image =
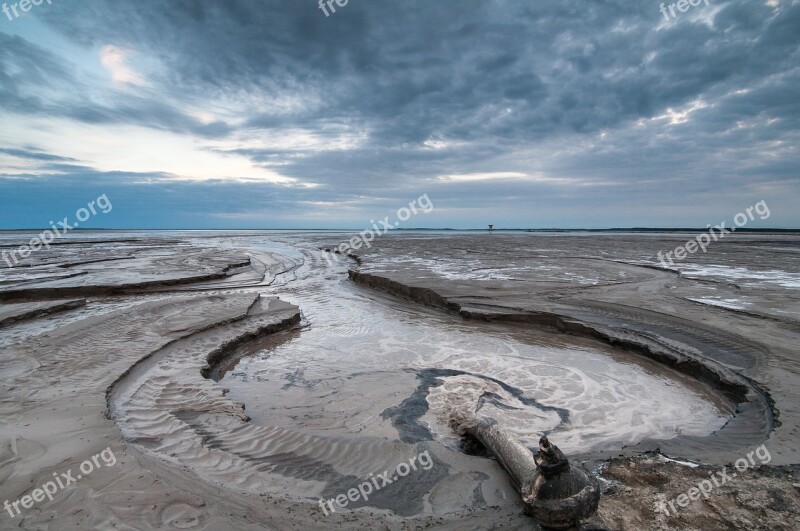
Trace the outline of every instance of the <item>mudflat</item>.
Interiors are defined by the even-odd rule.
[[[786,234],[738,234],[665,269],[655,256],[687,239],[685,234],[402,233],[387,235],[350,257],[324,252],[346,236],[327,233],[138,233],[77,236],[36,252],[16,267],[0,269],[0,423],[0,502],[7,501],[0,527],[33,529],[92,528],[315,529],[340,528],[534,528],[505,472],[492,459],[468,454],[446,421],[454,408],[468,407],[499,420],[531,449],[543,432],[604,484],[605,492],[594,524],[615,529],[797,528],[800,524],[798,419],[800,355],[800,237]],[[720,484],[685,505],[680,496],[713,475]],[[370,493],[351,491],[367,482]]]

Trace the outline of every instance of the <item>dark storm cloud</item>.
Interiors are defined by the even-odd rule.
[[[648,2],[434,2],[352,2],[327,19],[312,1],[286,2],[245,1],[218,3],[187,2],[88,2],[93,8],[64,4],[49,13],[55,28],[95,46],[109,42],[131,43],[164,60],[169,73],[163,81],[164,90],[223,91],[241,87],[259,88],[268,81],[276,92],[301,87],[326,99],[324,106],[310,115],[253,117],[250,125],[284,125],[298,119],[351,119],[380,130],[378,141],[423,141],[436,132],[464,139],[479,139],[488,134],[526,141],[561,131],[587,132],[615,126],[622,120],[649,115],[683,103],[727,81],[742,83],[793,68],[797,50],[798,8],[787,8],[776,18],[765,3],[750,1],[724,4],[713,29],[701,23],[677,22],[673,27],[655,31],[662,20],[655,5]],[[517,113],[509,123],[484,120],[493,106],[511,105]],[[652,64],[644,63],[649,52],[658,53]]]
[[[656,1],[380,1],[352,0],[327,18],[314,0],[282,1],[247,0],[218,2],[187,0],[127,2],[92,0],[58,3],[41,12],[52,29],[83,46],[128,45],[163,65],[147,79],[149,87],[115,94],[112,102],[99,105],[67,87],[84,85],[53,55],[22,39],[0,36],[0,105],[92,123],[129,123],[216,139],[300,129],[316,131],[333,145],[339,134],[354,134],[360,141],[337,149],[238,148],[231,151],[299,180],[322,184],[317,189],[285,192],[287,200],[337,201],[360,195],[399,201],[415,190],[437,190],[444,203],[459,208],[479,193],[488,206],[516,205],[521,221],[534,194],[566,203],[581,202],[603,213],[605,205],[592,205],[592,200],[684,202],[688,192],[711,193],[709,179],[719,178],[753,193],[797,194],[799,57],[800,6],[783,0],[777,8],[759,0],[712,1],[710,7],[700,4],[666,24]],[[173,102],[202,102],[245,93],[256,94],[264,101],[295,102],[243,113],[237,121],[202,124]],[[437,176],[477,172],[518,172],[566,179],[523,182],[511,179],[478,183],[441,182]],[[36,84],[63,89],[57,104],[26,89]],[[717,189],[716,194],[731,193],[729,205],[738,205],[739,194]],[[32,65],[21,73],[16,64]]]

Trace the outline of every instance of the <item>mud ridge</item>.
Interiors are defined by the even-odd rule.
[[[25,320],[35,319],[35,318],[54,313],[78,308],[86,305],[86,299],[74,299],[76,300],[54,301],[50,303],[24,303],[16,305],[9,305],[11,308],[6,307],[0,308],[0,327],[6,326],[10,324]]]
[[[211,281],[227,278],[233,270],[250,266],[250,258],[244,261],[228,264],[220,271],[203,275],[172,279],[149,281],[117,285],[94,285],[52,288],[33,288],[11,289],[0,292],[0,302],[7,302],[23,300],[44,300],[75,297],[97,297],[129,295],[153,292],[164,288]],[[77,273],[81,275],[86,273]]]

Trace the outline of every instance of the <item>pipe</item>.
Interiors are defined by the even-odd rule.
[[[538,520],[544,528],[563,529],[578,525],[596,512],[600,497],[600,491],[596,481],[579,469],[570,467],[567,457],[545,437],[540,438],[539,451],[535,455],[504,429],[493,419],[486,417],[479,418],[461,413],[453,417],[452,425],[460,435],[466,434],[476,439],[494,454],[498,461],[509,474],[515,486],[519,491],[525,506],[525,512]]]

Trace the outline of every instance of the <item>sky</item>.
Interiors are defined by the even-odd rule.
[[[684,10],[653,0],[350,0],[321,9],[318,0],[45,0],[23,12],[16,2],[6,2],[7,14],[0,13],[0,229],[44,228],[104,194],[114,209],[91,217],[82,228],[364,228],[426,193],[435,209],[410,217],[404,228],[531,228],[704,227],[727,219],[764,200],[772,216],[752,221],[750,228],[800,228],[800,0],[696,0]]]

